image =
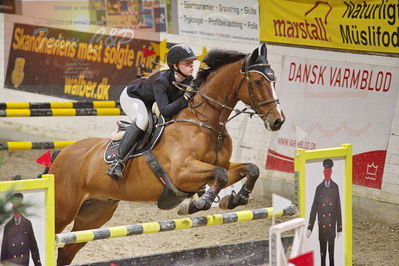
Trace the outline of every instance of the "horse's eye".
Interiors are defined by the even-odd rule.
[[[254,81],[255,86],[259,87],[262,86],[262,81],[257,79],[255,80]]]

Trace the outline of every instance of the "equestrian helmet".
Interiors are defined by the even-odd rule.
[[[194,51],[188,46],[184,44],[178,44],[171,47],[167,55],[167,63],[169,67],[169,68],[173,69],[173,65],[176,64],[181,61],[192,60],[196,59],[197,57],[194,53]]]

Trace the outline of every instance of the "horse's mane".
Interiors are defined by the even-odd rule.
[[[212,49],[214,50],[209,51],[203,60],[204,63],[206,63],[207,67],[201,68],[198,72],[194,81],[195,86],[199,86],[203,82],[205,81],[209,74],[221,67],[228,64],[235,62],[245,57],[247,54],[235,51],[216,49]]]

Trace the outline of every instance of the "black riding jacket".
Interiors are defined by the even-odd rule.
[[[183,108],[187,107],[187,101],[183,96],[184,92],[172,85],[172,81],[175,81],[175,73],[171,70],[164,70],[156,73],[147,78],[141,78],[130,82],[127,86],[127,92],[130,97],[141,99],[149,110],[151,109],[154,102],[156,101],[160,112],[165,118],[169,118],[177,114]],[[191,75],[185,79],[182,83],[189,85],[193,78]]]

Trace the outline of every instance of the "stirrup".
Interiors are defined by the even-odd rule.
[[[113,178],[113,179],[117,181],[118,180],[122,178],[124,173],[123,173],[125,166],[125,164],[121,161],[116,161],[109,165],[109,166],[106,172],[106,174]],[[118,169],[116,168],[120,166],[120,173]]]

